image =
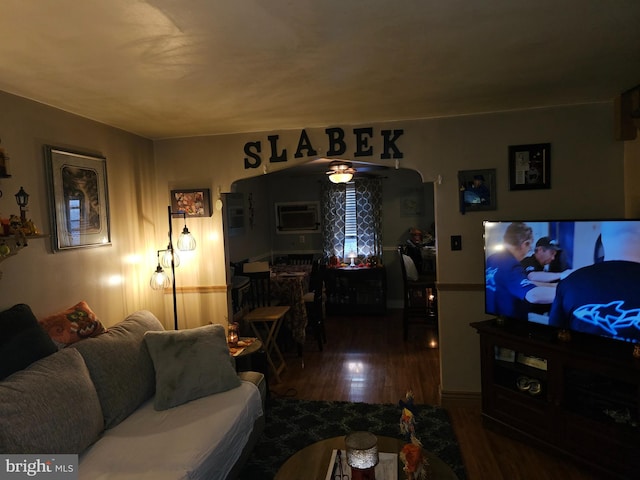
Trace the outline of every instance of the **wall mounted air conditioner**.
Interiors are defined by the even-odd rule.
[[[281,234],[298,233],[320,233],[320,215],[319,202],[289,202],[285,203],[275,203],[276,213],[276,225],[277,233]]]

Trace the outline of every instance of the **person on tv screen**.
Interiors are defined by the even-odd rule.
[[[634,342],[640,342],[640,222],[621,221],[619,222],[603,222],[601,228],[601,238],[604,255],[604,261],[577,269],[558,284],[557,293],[550,312],[549,325]]]
[[[504,250],[491,255],[486,259],[486,310],[497,315],[521,319],[527,319],[531,304],[551,304],[555,295],[555,286],[538,286],[527,278],[521,262],[529,252],[533,241],[532,228],[521,222],[514,222],[508,226],[503,237],[504,243]]]
[[[540,238],[536,243],[535,249],[533,254],[523,259],[521,263],[529,279],[538,282],[556,282],[570,273],[570,270],[559,244],[546,235]]]

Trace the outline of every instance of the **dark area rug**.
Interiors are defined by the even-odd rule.
[[[401,407],[396,404],[377,404],[297,400],[293,399],[271,398],[268,404],[265,430],[240,475],[240,480],[272,480],[280,467],[288,458],[299,450],[313,443],[327,438],[344,435],[352,431],[369,431],[377,435],[401,438],[399,426]],[[461,453],[447,412],[443,408],[417,404],[415,417],[416,423],[416,434],[423,444],[424,448],[435,454],[452,468],[460,480],[466,479]]]

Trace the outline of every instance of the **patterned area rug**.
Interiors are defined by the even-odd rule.
[[[394,404],[375,404],[340,402],[312,401],[272,398],[267,407],[267,416],[265,430],[258,442],[251,457],[240,475],[240,480],[272,480],[280,467],[289,457],[299,450],[313,443],[328,438],[343,435],[352,431],[369,431],[377,435],[401,438],[399,427],[401,408]],[[426,449],[435,454],[452,468],[460,480],[466,479],[462,458],[447,412],[442,408],[425,405],[417,405],[415,418],[416,422],[416,434]]]

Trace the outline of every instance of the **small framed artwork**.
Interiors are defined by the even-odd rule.
[[[185,214],[189,217],[208,217],[212,215],[210,189],[202,188],[191,189],[171,190],[171,209],[174,216],[178,215]]]
[[[415,189],[408,189],[400,199],[400,217],[413,217],[423,215],[425,202],[424,197],[424,190],[420,187]]]
[[[525,145],[509,146],[509,174],[510,190],[550,189],[550,143]]]
[[[244,207],[244,197],[242,193],[226,193],[225,196],[223,208],[225,212],[227,233],[230,237],[244,234],[244,220],[245,216]]]
[[[496,169],[483,169],[481,170],[467,170],[458,172],[458,177],[460,197],[460,212],[463,214],[469,211],[480,211],[495,210],[497,205],[496,182]]]
[[[52,247],[55,252],[75,248],[111,245],[106,163],[106,158],[51,146],[45,145],[45,162],[50,202]]]

